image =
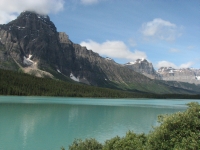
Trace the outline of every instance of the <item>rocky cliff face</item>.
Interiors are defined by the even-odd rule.
[[[62,32],[58,32],[55,26],[51,21],[49,17],[26,11],[20,14],[20,16],[16,19],[7,24],[0,25],[0,68],[15,70],[19,69],[31,74],[41,77],[45,77],[47,76],[52,78],[65,79],[70,80],[70,78],[75,81],[97,86],[109,87],[113,87],[122,89],[135,90],[146,92],[165,93],[189,93],[192,91],[187,91],[180,89],[176,91],[175,89],[167,85],[150,79],[145,76],[150,74],[153,78],[157,78],[157,74],[153,68],[152,64],[148,64],[146,60],[138,60],[136,65],[131,70],[129,65],[126,66],[118,64],[109,58],[103,58],[96,53],[86,48],[72,42],[66,34]],[[144,75],[141,74],[136,72],[142,72]]]
[[[152,79],[162,80],[167,81],[176,81],[189,83],[200,84],[200,69],[185,68],[179,69],[175,69],[171,67],[162,67],[157,70],[156,72],[153,66],[151,62],[150,64],[146,59],[138,59],[134,62],[130,62],[124,65],[126,67],[137,72],[142,74]]]
[[[133,71],[123,67],[122,65],[115,63],[112,59],[106,58],[101,57],[99,54],[87,49],[86,47],[83,47],[78,44],[74,44],[69,40],[67,35],[63,33],[59,33],[60,41],[61,43],[61,47],[64,52],[65,57],[68,62],[66,66],[74,77],[76,77],[75,81],[78,81],[91,84],[92,85],[97,85],[106,84],[110,81],[118,83],[127,84],[125,83],[141,82],[146,81],[151,82],[149,79]],[[59,71],[63,72],[63,67],[61,67]]]
[[[40,72],[40,77],[42,71],[39,69],[46,70],[43,68],[49,68],[54,63],[54,67],[61,65],[61,62],[64,61],[62,56],[62,52],[60,48],[58,34],[55,26],[50,20],[48,16],[41,15],[30,12],[22,12],[18,18],[5,25],[0,25],[0,34],[1,42],[5,47],[8,56],[12,58],[18,65],[18,67],[23,68],[25,72]]]
[[[4,53],[1,49],[1,60],[7,59],[8,57],[12,58],[15,63],[19,66],[17,67],[24,69],[25,72],[34,71],[44,71],[54,73],[56,72],[68,77],[76,81],[85,83],[93,85],[102,85],[106,84],[110,81],[118,83],[125,83],[142,82],[144,81],[151,82],[149,79],[129,69],[122,66],[107,58],[106,59],[100,56],[96,53],[70,41],[69,36],[62,32],[57,32],[55,25],[51,22],[49,17],[26,11],[20,14],[18,18],[5,25],[0,25],[0,41],[3,48],[4,48]]]
[[[191,83],[200,84],[200,69],[185,68],[181,69],[175,69],[171,67],[160,67],[162,68],[158,69],[158,73],[161,75],[161,79],[167,81],[175,81],[186,82]]]
[[[146,76],[152,79],[161,79],[160,75],[156,72],[152,64],[152,63],[149,62],[145,59],[138,59],[134,62],[130,62],[124,65],[126,66],[126,67],[139,73],[141,73]]]

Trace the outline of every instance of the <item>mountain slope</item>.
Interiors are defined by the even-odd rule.
[[[40,77],[49,77],[68,81],[72,80],[90,85],[97,86],[115,88],[133,91],[156,93],[195,93],[191,90],[185,90],[180,88],[176,88],[157,81],[153,80],[122,65],[118,64],[111,60],[100,56],[96,53],[78,44],[74,44],[64,32],[57,32],[55,25],[51,22],[49,17],[26,11],[20,14],[18,18],[5,25],[0,25],[0,51],[1,63],[0,67],[5,69],[16,70],[22,70],[27,73]],[[6,63],[10,64],[7,66],[4,64]]]
[[[86,85],[77,84],[66,82],[55,80],[48,78],[40,78],[32,76],[27,74],[15,72],[14,71],[4,70],[0,69],[0,95],[22,95],[29,96],[33,95],[44,96],[58,96],[79,97],[110,97],[114,98],[121,97],[119,98],[136,97],[143,97],[143,95],[141,94],[130,92],[115,90],[104,88],[94,87]]]
[[[158,72],[161,76],[162,80],[169,81],[175,81],[191,83],[200,84],[200,69],[186,68],[179,69],[175,69],[171,67],[162,67],[158,69]]]
[[[60,81],[48,78],[41,78],[22,73],[21,73],[14,71],[0,69],[0,95],[4,95],[33,96],[51,96],[84,97],[92,97],[113,98],[170,98],[195,99],[199,99],[200,95],[189,95],[183,94],[185,95],[175,94],[161,94],[163,95],[157,94],[145,93],[129,92],[120,90],[116,90],[105,88],[96,87],[77,83],[73,83]]]
[[[125,68],[126,67],[137,72],[142,74],[152,79],[161,79],[160,75],[156,72],[152,64],[152,63],[149,62],[145,59],[138,59],[134,62],[130,62],[125,64]]]

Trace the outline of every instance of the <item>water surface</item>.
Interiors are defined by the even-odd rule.
[[[0,149],[4,150],[33,150],[38,149],[59,150],[62,145],[67,149],[69,144],[71,144],[75,138],[95,138],[102,143],[107,139],[109,139],[117,135],[124,136],[128,130],[132,130],[138,133],[148,133],[152,128],[152,126],[158,125],[156,121],[159,114],[173,113],[179,111],[183,111],[188,107],[184,104],[194,101],[199,101],[197,100],[165,100],[143,99],[100,99],[78,98],[68,98],[46,97],[28,97],[6,96],[0,96]]]

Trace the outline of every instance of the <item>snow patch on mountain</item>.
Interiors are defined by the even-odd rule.
[[[136,64],[136,60],[135,62],[129,62],[124,65],[132,65]]]
[[[25,55],[24,58],[23,63],[29,66],[35,63],[34,62],[34,61],[31,60],[32,55],[29,54],[28,59]]]
[[[185,68],[175,69],[171,67],[162,67],[158,69],[158,74],[160,74],[162,78],[162,80],[171,81],[187,82],[190,83],[200,84],[200,71],[198,69],[190,68]]]
[[[137,59],[137,60],[133,62],[129,62],[124,65],[132,65],[144,62],[144,61],[149,62],[144,58],[140,59]]]
[[[70,78],[75,81],[78,82],[79,82],[79,78],[77,78],[72,74],[74,73],[70,73]]]
[[[58,71],[56,72],[61,73],[59,69],[56,70]]]
[[[199,80],[200,80],[200,76],[196,76],[196,79]]]
[[[175,72],[172,70],[170,70],[169,73],[172,74]]]
[[[107,57],[104,59],[112,61],[114,59],[112,59],[108,57]]]

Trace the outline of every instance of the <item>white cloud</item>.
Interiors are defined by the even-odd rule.
[[[179,66],[178,66],[171,62],[167,61],[160,61],[156,64],[156,68],[165,67],[172,67],[176,69],[181,68],[190,68],[194,63],[193,62],[189,62],[182,64]]]
[[[173,53],[181,52],[180,51],[180,50],[175,48],[171,48],[169,51]]]
[[[180,68],[189,68],[195,63],[191,62],[186,62],[188,63],[182,64],[181,63]]]
[[[164,19],[157,18],[155,19],[154,20],[143,24],[141,30],[142,34],[147,38],[163,40],[168,41],[174,41],[179,35],[180,37],[180,33],[178,31],[178,27],[174,24],[168,21],[162,20]]]
[[[139,58],[147,58],[146,54],[144,52],[137,50],[136,50],[133,52],[131,52],[125,44],[124,42],[120,41],[107,41],[102,43],[98,43],[94,41],[90,40],[86,41],[86,42],[84,41],[80,43],[80,45],[88,47],[86,48],[95,52],[99,53],[101,55],[113,58],[116,58],[125,59],[129,61],[133,61]]]
[[[64,0],[1,0],[0,3],[0,23],[7,23],[7,22],[12,20],[12,19],[16,18],[17,15],[15,14],[18,14],[23,11],[28,10],[30,11],[34,11],[41,14],[57,13],[59,11],[63,9],[64,5]]]
[[[128,42],[129,42],[130,46],[134,47],[138,45],[137,44],[136,41],[132,38],[130,38]]]
[[[169,67],[178,68],[175,64],[168,61],[160,61],[156,64],[156,68],[165,67]]]
[[[0,24],[4,24],[12,20],[16,19],[17,15],[10,13],[11,14],[3,12],[0,10]]]
[[[94,4],[99,2],[99,0],[81,0],[81,3],[85,5],[89,5]]]

